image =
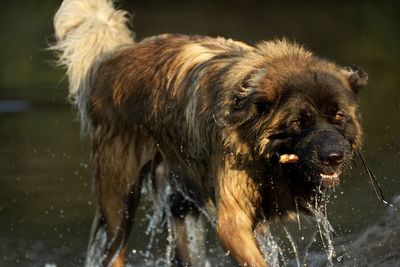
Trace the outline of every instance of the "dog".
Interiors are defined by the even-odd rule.
[[[310,213],[307,203],[313,202],[325,190],[336,187],[340,181],[340,175],[362,143],[362,132],[357,98],[359,90],[367,83],[368,75],[360,67],[342,67],[318,57],[298,44],[285,40],[263,41],[253,46],[229,39],[171,34],[163,34],[135,42],[133,34],[127,25],[129,16],[126,12],[115,8],[111,0],[64,0],[54,18],[56,42],[50,49],[58,51],[58,63],[66,68],[69,81],[69,93],[74,105],[78,107],[83,130],[92,137],[92,163],[96,193],[98,197],[98,209],[93,223],[86,266],[123,266],[125,250],[144,180],[150,178],[155,194],[164,194],[176,246],[173,263],[184,266],[204,266],[206,260],[191,248],[204,248],[204,238],[200,234],[192,235],[189,228],[201,229],[204,225],[204,209],[215,218],[217,236],[221,245],[239,266],[267,266],[254,235],[255,226],[262,220],[288,216],[294,212]]]

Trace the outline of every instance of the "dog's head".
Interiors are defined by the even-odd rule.
[[[285,175],[290,178],[290,182],[297,185],[302,184],[325,187],[334,187],[339,184],[341,172],[351,159],[354,149],[358,149],[361,144],[361,130],[358,113],[357,94],[361,84],[366,84],[367,75],[360,69],[329,69],[325,62],[319,61],[316,65],[321,67],[306,69],[283,79],[280,89],[280,96],[269,118],[274,122],[268,130],[268,142],[265,147],[266,155],[272,161],[277,159]]]
[[[226,117],[227,123],[235,126],[241,139],[248,143],[253,154],[252,159],[268,165],[267,171],[272,175],[279,173],[289,184],[293,188],[311,189],[319,187],[330,188],[337,186],[340,181],[340,175],[351,159],[354,151],[360,147],[362,135],[357,100],[358,91],[367,81],[367,74],[359,68],[342,68],[328,61],[320,59],[306,52],[299,47],[295,47],[296,51],[270,60],[259,68],[254,70],[243,79],[242,83],[231,97],[231,105]]]

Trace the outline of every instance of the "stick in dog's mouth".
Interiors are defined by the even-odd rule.
[[[282,164],[294,163],[298,162],[299,158],[296,154],[282,154],[284,155],[280,155],[279,162]]]

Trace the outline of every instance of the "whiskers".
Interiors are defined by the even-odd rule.
[[[375,176],[371,170],[368,166],[360,150],[356,150],[356,153],[360,159],[370,179],[370,181],[374,190],[375,193],[379,201],[388,206],[391,206],[391,204],[387,202],[385,198],[382,190]]]

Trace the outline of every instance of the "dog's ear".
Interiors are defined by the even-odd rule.
[[[268,80],[266,78],[266,69],[258,69],[251,72],[242,80],[239,91],[242,92],[247,92],[248,97],[247,98],[251,97],[252,104],[256,106],[257,111],[264,114],[268,112],[272,104],[272,103],[276,96],[276,93],[270,85]]]
[[[368,81],[368,75],[361,67],[356,65],[351,65],[353,66],[342,68],[342,72],[346,77],[349,84],[352,90],[356,93],[358,93],[360,89],[366,85],[367,85]]]
[[[239,112],[244,110],[248,110],[251,106],[255,93],[255,92],[254,88],[249,87],[245,84],[241,84],[237,89],[233,91],[231,102],[232,103],[231,107],[233,111]]]
[[[271,101],[266,94],[267,92],[260,82],[263,78],[261,70],[253,71],[245,77],[229,91],[226,100],[227,108],[223,114],[223,120],[231,125],[241,125],[245,122],[254,117],[261,114],[267,114],[271,107]]]
[[[234,99],[235,101],[234,103],[237,109],[239,109],[243,107],[243,105],[251,105],[255,107],[256,108],[255,110],[259,113],[267,113],[271,107],[272,104],[270,100],[266,97],[264,93],[260,93],[263,91],[257,89],[246,86],[246,84],[242,84],[240,88],[239,92],[243,92],[242,93],[237,94]],[[242,94],[245,92],[247,93]]]
[[[230,99],[230,105],[233,110],[240,110],[244,108],[249,104],[251,96],[255,92],[250,84],[250,80],[251,76],[249,73],[244,79],[240,81],[240,83],[234,86],[232,92],[231,90]]]
[[[229,92],[228,99],[228,109],[224,117],[227,122],[232,125],[240,125],[246,121],[250,118],[253,117],[257,110],[254,104],[256,95],[257,95],[257,90],[253,86],[249,84],[247,77],[239,84]]]

